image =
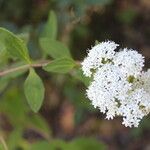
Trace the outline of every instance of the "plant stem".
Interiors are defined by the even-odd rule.
[[[4,139],[1,135],[0,137],[0,141],[3,146],[5,150],[8,150],[8,148]]]
[[[4,76],[11,73],[21,70],[27,69],[32,68],[30,67],[37,68],[42,67],[48,64],[50,61],[43,61],[45,62],[40,62],[33,64],[22,65],[22,66],[11,68],[5,69],[7,70],[0,71],[0,77]]]
[[[35,68],[43,67],[47,65],[49,62],[50,64],[50,60],[42,60],[44,61],[40,61],[36,63],[23,65],[18,67],[11,68],[5,69],[7,70],[0,71],[0,77],[4,76],[17,71],[22,70],[28,69],[32,67]],[[80,61],[76,61],[76,65],[78,66],[82,65],[80,63]]]

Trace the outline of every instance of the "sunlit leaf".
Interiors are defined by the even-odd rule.
[[[1,43],[0,45],[4,45],[2,46],[5,47],[5,48],[12,58],[13,57],[18,58],[22,60],[24,60],[29,63],[30,62],[29,53],[28,55],[28,50],[25,43],[24,42],[24,41],[19,38],[11,32],[3,28],[0,28],[0,43]]]
[[[62,59],[57,59],[53,61],[52,61],[47,65],[44,67],[42,68],[45,70],[49,72],[62,73],[66,73],[70,71],[76,64],[75,63],[72,59],[64,58],[60,58]]]

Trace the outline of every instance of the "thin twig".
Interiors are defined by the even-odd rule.
[[[3,146],[5,150],[9,150],[8,149],[7,145],[3,137],[1,135],[0,137],[0,141]]]
[[[45,61],[40,61],[36,63],[24,65],[18,67],[10,68],[5,69],[7,70],[0,71],[0,77],[4,76],[17,71],[22,70],[28,69],[32,67],[35,68],[43,67],[47,65],[47,64],[51,62],[47,60],[43,60]],[[76,65],[80,66],[81,65],[80,61],[76,61]]]
[[[40,62],[33,64],[22,65],[22,66],[11,68],[5,69],[7,70],[0,71],[0,77],[4,76],[11,73],[21,70],[23,70],[27,69],[31,67],[38,68],[39,67],[43,67],[47,65],[50,61],[43,61],[45,62]]]

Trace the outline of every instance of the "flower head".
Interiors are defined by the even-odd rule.
[[[92,101],[90,102],[102,112],[106,114],[106,119],[112,119],[116,116],[122,116],[123,120],[122,124],[126,126],[133,127],[131,126],[137,127],[142,118],[150,112],[150,69],[146,72],[142,71],[144,64],[144,57],[135,50],[125,48],[118,52],[114,51],[119,45],[111,41],[106,41],[108,42],[103,42],[95,46],[89,51],[88,56],[84,60],[82,64],[82,68],[84,75],[93,78],[91,83],[86,91],[87,93],[87,97]]]
[[[102,42],[102,43],[97,45],[93,47],[92,48],[92,49],[88,51],[88,55],[84,60],[82,63],[82,68],[85,76],[86,76],[90,77],[92,74],[92,70],[96,69],[104,64],[104,61],[107,61],[113,59],[113,58],[115,54],[115,50],[119,45],[112,41],[108,41],[106,42]]]
[[[124,49],[117,53],[116,54],[114,60],[114,64],[118,66],[119,66],[119,67],[124,74],[128,76],[133,76],[137,77],[137,74],[138,76],[141,72],[144,65],[144,57],[136,51],[131,49],[124,48]]]

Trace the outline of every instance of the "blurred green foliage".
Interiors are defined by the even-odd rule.
[[[104,144],[103,146],[103,144],[99,142],[94,139],[90,138],[79,138],[77,139],[76,139],[70,142],[65,142],[61,140],[54,140],[49,143],[47,142],[42,142],[36,143],[31,146],[31,150],[41,150],[44,146],[45,150],[53,149],[52,150],[60,149],[63,150],[92,150],[90,149],[99,150],[105,150],[106,148]]]

